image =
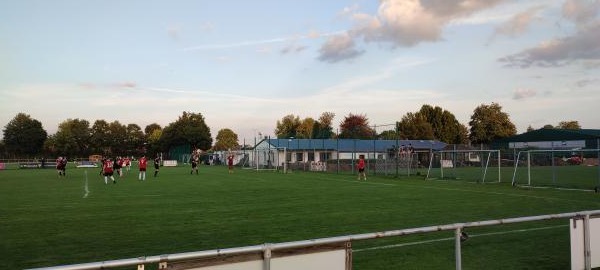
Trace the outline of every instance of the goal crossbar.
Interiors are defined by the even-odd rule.
[[[483,183],[485,183],[488,170],[491,161],[492,153],[496,154],[497,160],[497,166],[498,182],[501,182],[501,161],[500,150],[442,150],[440,151],[431,152],[430,157],[430,161],[428,171],[426,176],[426,180],[430,178],[430,174],[433,168],[433,163],[435,159],[435,155],[438,154],[440,157],[440,163],[442,163],[442,156],[445,154],[462,154],[479,153],[477,154],[487,153],[483,174],[480,180]],[[443,164],[440,164],[440,169],[441,177],[444,178],[444,168]],[[453,163],[452,166],[456,166]]]

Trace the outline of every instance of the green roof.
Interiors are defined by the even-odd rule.
[[[562,141],[583,140],[600,139],[600,130],[596,129],[581,129],[577,130],[573,129],[540,129],[536,130],[517,135],[500,140],[500,142],[506,143],[509,142],[527,142],[550,141]]]

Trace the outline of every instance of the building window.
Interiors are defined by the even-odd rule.
[[[293,153],[287,152],[286,155],[286,160],[287,162],[291,162],[292,154]]]
[[[321,152],[320,155],[320,161],[326,161],[330,159],[331,153],[329,152]]]
[[[309,152],[308,155],[308,160],[306,161],[315,161],[315,156],[314,152]]]
[[[303,161],[303,156],[304,156],[303,154],[305,153],[301,152],[300,153],[296,153],[296,161],[301,162],[299,161]]]

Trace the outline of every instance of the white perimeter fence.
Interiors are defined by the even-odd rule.
[[[451,224],[353,235],[289,242],[184,253],[144,257],[43,268],[36,269],[57,270],[105,269],[128,266],[137,266],[137,270],[143,270],[147,264],[158,264],[158,269],[193,269],[212,270],[216,269],[283,270],[301,269],[326,270],[352,270],[352,252],[351,245],[352,241],[454,230],[455,234],[455,269],[462,269],[461,250],[461,242],[468,236],[462,232],[466,228],[557,219],[570,219],[571,253],[571,261],[572,269],[592,269],[592,267],[600,267],[600,219],[591,219],[600,216],[600,210],[586,211],[503,219]]]

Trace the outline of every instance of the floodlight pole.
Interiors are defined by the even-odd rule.
[[[399,152],[399,125],[397,121],[396,123],[396,140],[395,157],[395,167],[396,173],[395,177],[398,178],[399,176],[398,166]]]

